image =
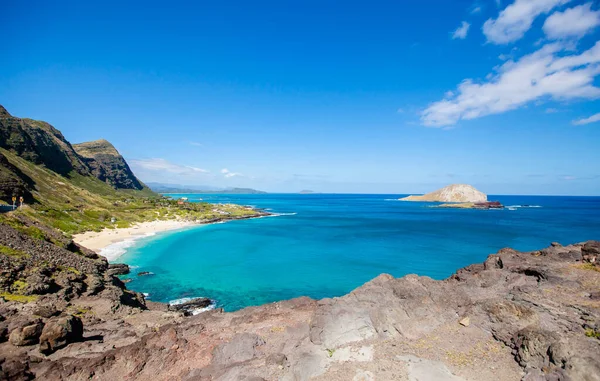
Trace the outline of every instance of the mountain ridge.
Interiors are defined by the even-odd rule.
[[[0,199],[10,203],[13,196],[25,196],[28,202],[36,201],[35,193],[36,185],[60,180],[52,180],[52,173],[62,176],[68,181],[86,179],[97,179],[107,184],[116,190],[129,190],[151,192],[133,173],[126,162],[113,145],[104,139],[96,141],[72,145],[57,128],[46,122],[12,116],[4,107],[0,105],[0,149],[6,150],[0,153],[0,177],[3,181],[0,187]],[[26,174],[28,163],[45,168],[51,172],[46,176],[41,171],[34,171],[38,176],[37,180]],[[38,198],[44,196],[38,194]]]

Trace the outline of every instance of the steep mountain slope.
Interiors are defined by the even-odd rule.
[[[57,129],[45,122],[13,117],[4,107],[0,106],[0,148],[4,148],[35,164],[42,165],[51,170],[64,176],[69,176],[74,173],[86,176],[90,174],[90,170],[75,151],[71,145]]]
[[[137,179],[124,159],[110,142],[103,139],[94,141],[72,145],[73,147],[90,169],[92,174],[99,179],[109,184],[116,189],[130,189],[141,190],[145,188],[144,184]]]
[[[23,196],[27,202],[32,202],[32,197],[30,190],[33,186],[33,180],[28,177],[24,174],[16,167],[10,163],[6,157],[0,153],[0,200],[10,203],[11,198],[14,196]]]

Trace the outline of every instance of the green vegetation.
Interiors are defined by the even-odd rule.
[[[335,349],[326,349],[327,352],[329,357],[331,358],[335,352]]]
[[[585,330],[585,335],[588,337],[595,338],[600,340],[600,331],[596,331],[595,329],[589,328]]]
[[[27,289],[28,285],[28,283],[24,281],[20,280],[15,280],[17,281],[14,281],[11,287],[17,294],[23,294],[26,289]]]
[[[582,263],[584,264],[575,265],[575,267],[576,267],[583,270],[588,270],[600,272],[600,267],[596,266],[595,264],[589,263]]]
[[[30,256],[26,253],[20,250],[13,249],[9,247],[0,244],[0,254],[17,257],[27,257]]]
[[[6,292],[2,292],[4,293],[0,293],[0,297],[4,299],[6,301],[13,301],[23,303],[27,303],[36,301],[39,297],[36,295],[24,295],[14,294]]]

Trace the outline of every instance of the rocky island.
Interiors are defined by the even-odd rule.
[[[452,184],[438,190],[422,195],[413,195],[398,199],[404,201],[439,202],[444,202],[436,207],[443,208],[472,209],[502,209],[503,205],[497,201],[488,201],[486,194],[474,188],[473,186],[465,184]]]
[[[564,246],[554,242],[549,248],[528,252],[503,249],[441,281],[413,274],[398,279],[384,273],[344,296],[319,300],[303,297],[225,313],[220,308],[193,316],[194,311],[210,306],[211,300],[202,297],[177,306],[147,301],[142,294],[129,290],[117,276],[130,272],[128,265],[107,263],[106,258],[72,240],[73,233],[127,227],[143,221],[182,219],[198,221],[249,218],[264,215],[260,210],[232,205],[178,202],[154,194],[133,175],[114,147],[103,141],[73,147],[58,130],[46,123],[13,117],[0,106],[0,179],[9,179],[0,189],[0,198],[6,202],[14,195],[25,195],[25,205],[17,210],[0,214],[0,380],[219,380],[439,380],[443,381],[480,380],[600,380],[600,241],[590,241]],[[437,202],[448,196],[437,194]]]
[[[424,195],[413,195],[402,198],[399,200],[406,201],[418,201],[441,202],[466,203],[474,203],[487,202],[487,195],[484,193],[479,191],[470,185],[464,184],[452,184]]]

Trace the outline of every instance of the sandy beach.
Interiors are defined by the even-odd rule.
[[[161,221],[156,221],[139,223],[129,228],[105,229],[100,232],[87,232],[79,234],[73,236],[73,241],[104,256],[110,261],[114,260],[124,253],[126,248],[132,246],[135,240],[146,236],[150,236],[160,232],[184,228],[198,224],[190,221],[171,220]]]

